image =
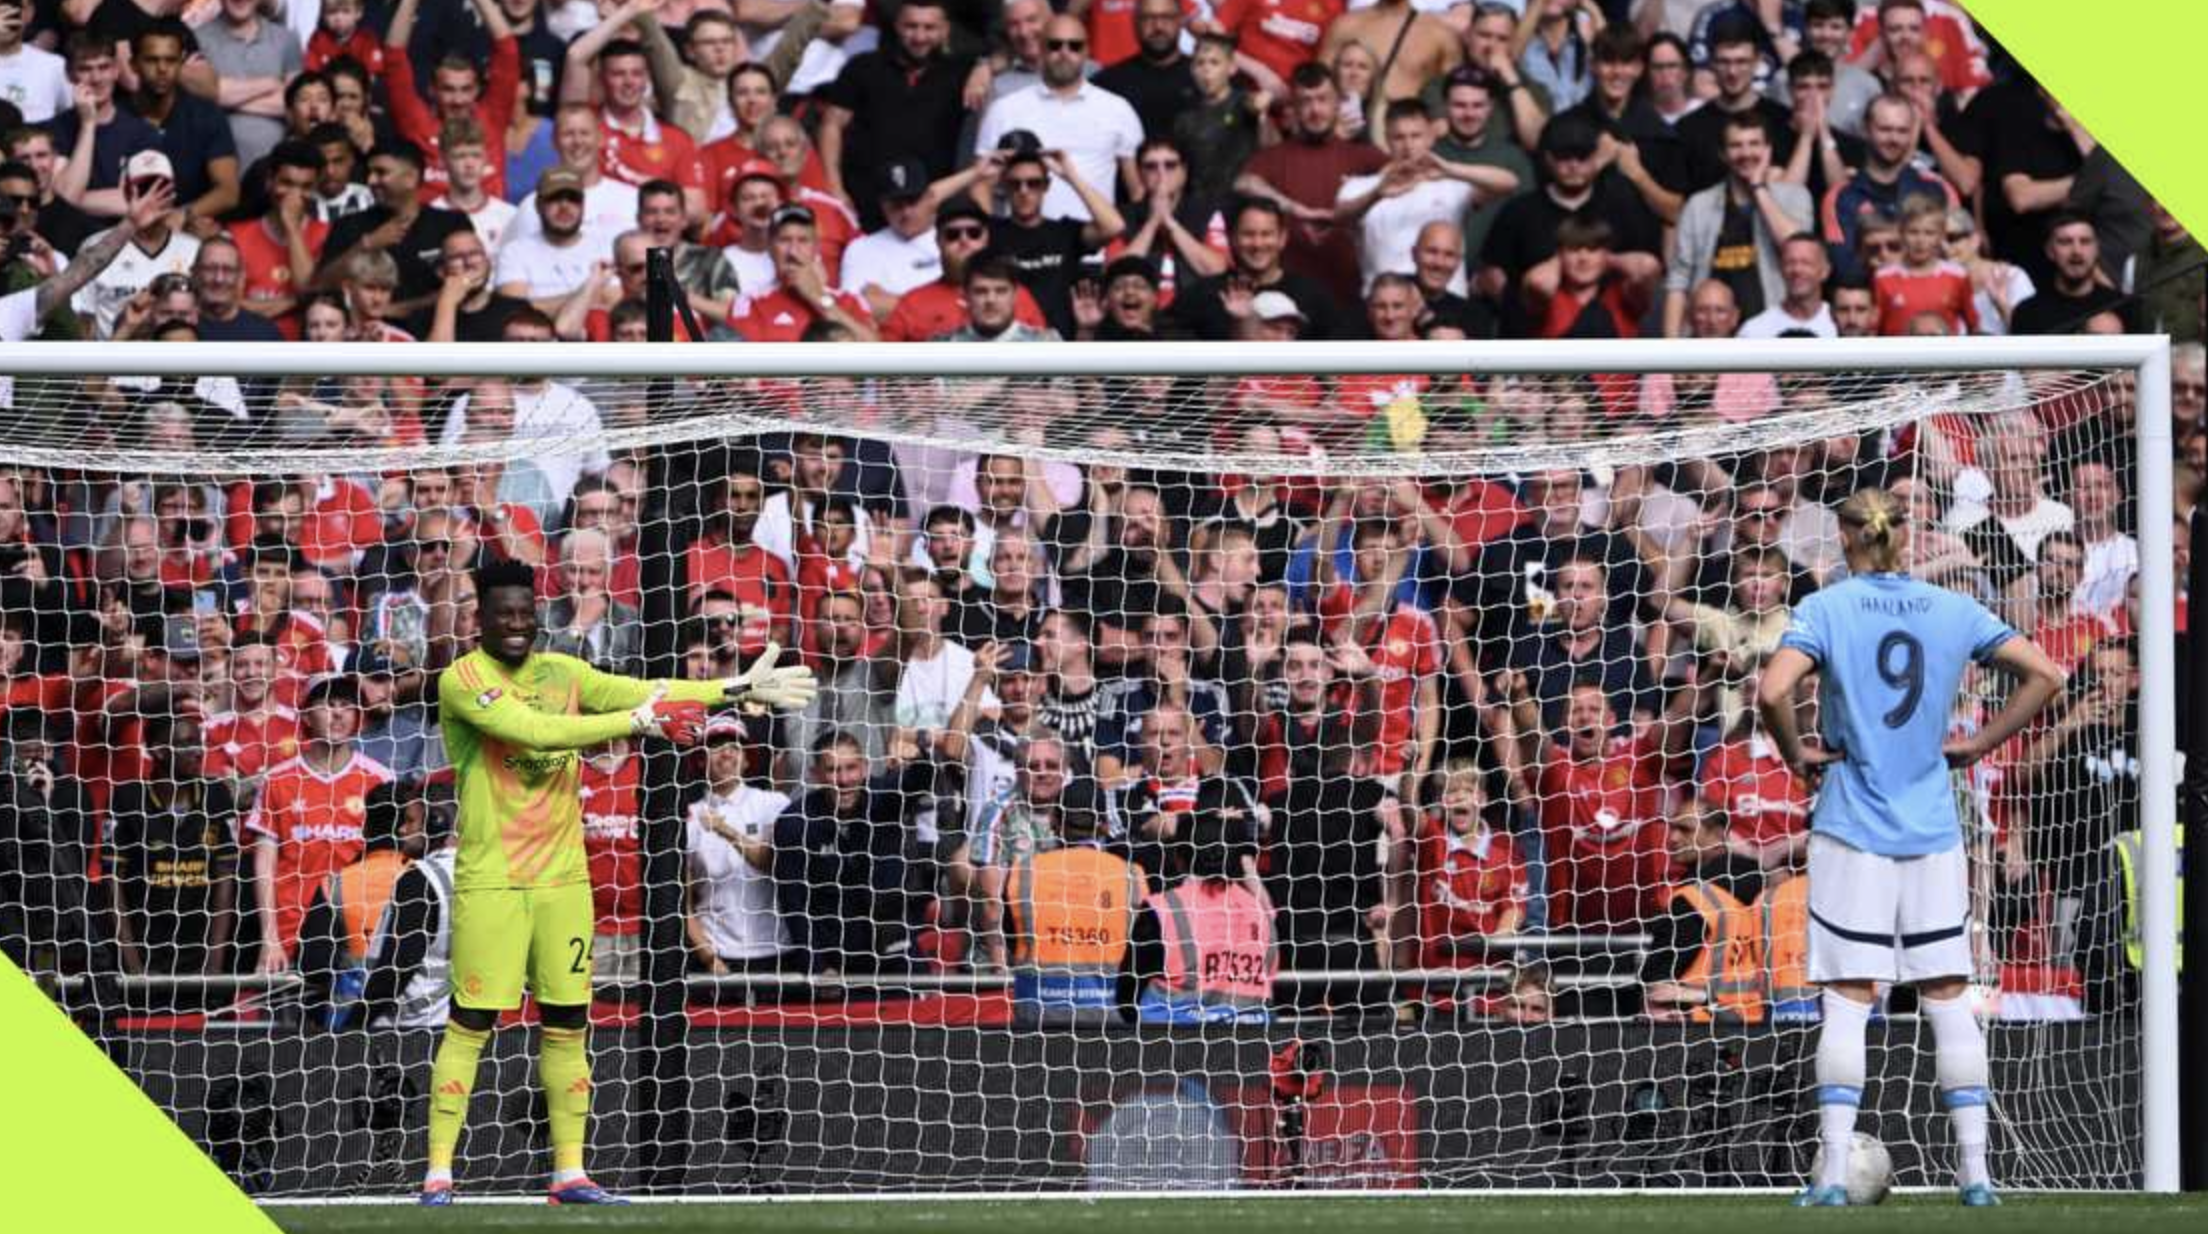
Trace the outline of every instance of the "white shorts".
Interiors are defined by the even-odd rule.
[[[1962,844],[1940,853],[1911,857],[1891,857],[1862,852],[1826,835],[1813,833],[1808,844],[1809,913],[1807,977],[1813,982],[1872,981],[1907,983],[1969,976],[1972,970],[1966,849]]]

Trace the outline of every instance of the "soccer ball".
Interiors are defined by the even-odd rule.
[[[1868,1133],[1857,1131],[1853,1135],[1849,1156],[1845,1188],[1850,1206],[1871,1206],[1881,1203],[1890,1192],[1893,1179],[1893,1168],[1889,1152],[1879,1140]],[[1821,1147],[1812,1168],[1812,1178],[1822,1176],[1823,1151]]]

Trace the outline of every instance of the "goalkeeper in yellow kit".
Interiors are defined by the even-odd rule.
[[[441,729],[455,775],[459,810],[451,928],[452,1013],[432,1069],[425,1206],[452,1202],[452,1164],[481,1055],[501,1012],[519,1007],[525,983],[536,999],[542,1025],[538,1075],[546,1094],[554,1159],[550,1201],[556,1204],[623,1203],[591,1182],[583,1170],[583,1146],[591,1092],[586,1044],[594,915],[581,826],[580,751],[616,738],[654,736],[687,746],[699,740],[708,706],[728,703],[799,709],[811,701],[816,688],[809,668],[778,668],[772,644],[744,675],[721,681],[646,681],[601,673],[574,657],[535,651],[538,629],[533,569],[519,562],[497,562],[476,570],[480,645],[443,672],[438,687]]]

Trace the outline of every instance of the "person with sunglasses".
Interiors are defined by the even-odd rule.
[[[1134,155],[1144,136],[1143,124],[1128,101],[1083,79],[1090,40],[1078,17],[1058,16],[1045,23],[1041,84],[992,102],[982,116],[976,136],[977,149],[993,150],[1015,131],[1032,134],[1037,151],[1061,151],[1074,176],[1058,175],[1059,182],[1046,184],[1041,216],[1102,224],[1108,221],[1076,183],[1092,185],[1105,204],[1117,199],[1121,184],[1137,182]]]
[[[1014,148],[995,152],[993,162],[1002,170],[995,179],[1008,203],[1008,214],[991,222],[990,249],[1010,259],[1020,274],[1020,283],[1034,296],[1048,323],[1064,337],[1071,337],[1077,327],[1071,312],[1070,290],[1087,256],[1125,231],[1125,222],[1109,194],[1094,188],[1068,152],[1035,148],[1036,135],[1021,130],[1005,136]],[[1089,220],[1050,215],[1047,205],[1055,180],[1067,182],[1094,214]]]
[[[963,289],[966,265],[990,246],[990,223],[982,208],[962,192],[947,195],[935,218],[934,233],[941,265],[938,277],[901,295],[879,331],[884,342],[924,342],[968,325],[968,310]],[[1034,327],[1045,325],[1045,319],[1032,293],[1024,285],[1016,290],[1015,316],[1019,322]],[[938,183],[935,189],[944,190],[957,176]]]

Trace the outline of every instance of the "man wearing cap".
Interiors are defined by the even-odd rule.
[[[704,244],[721,248],[735,273],[740,294],[771,287],[774,281],[774,264],[769,244],[772,220],[786,199],[782,178],[774,165],[761,158],[747,159],[734,170],[725,201],[704,232]]]
[[[917,158],[899,157],[883,168],[880,178],[883,189],[880,206],[885,225],[853,242],[844,252],[840,274],[842,290],[864,297],[877,319],[887,319],[902,295],[940,276],[943,268],[933,224],[937,198],[928,182],[924,165]]]
[[[366,797],[393,777],[387,767],[357,752],[353,743],[360,724],[359,688],[350,677],[330,676],[310,686],[302,712],[306,739],[298,756],[271,769],[242,831],[250,839],[261,945],[256,972],[275,973],[287,968],[310,897],[331,874],[360,857]]]
[[[770,221],[769,246],[775,269],[775,282],[764,290],[747,294],[737,301],[727,323],[748,342],[798,342],[817,319],[831,321],[865,342],[878,338],[865,302],[846,292],[832,291],[818,253],[817,223],[811,209],[800,205],[784,205],[774,212]]]
[[[165,274],[188,276],[200,246],[199,240],[176,226],[180,216],[163,210],[133,226],[128,220],[89,239],[76,260],[80,263],[109,236],[123,235],[128,242],[114,245],[114,256],[74,294],[74,311],[91,320],[97,339],[111,338],[121,312],[132,296]],[[157,192],[170,201],[175,178],[168,157],[156,149],[140,149],[125,165],[126,193],[133,187],[142,194]]]
[[[1096,190],[1063,151],[1037,149],[1035,135],[1018,130],[1002,138],[1013,145],[977,161],[969,170],[988,180],[993,169],[1009,200],[1008,214],[992,224],[991,251],[1010,259],[1019,272],[1021,284],[1032,292],[1050,324],[1068,337],[1075,327],[1070,300],[1071,287],[1086,256],[1124,231],[1124,220],[1107,195]],[[1073,185],[1073,191],[1090,206],[1090,218],[1053,217],[1044,208],[1055,175]]]
[[[1105,222],[1094,198],[1108,203],[1116,197],[1123,178],[1130,185],[1137,181],[1133,156],[1143,137],[1142,123],[1127,100],[1082,78],[1089,37],[1079,18],[1061,15],[1045,24],[1042,83],[992,103],[981,119],[976,144],[983,149],[996,148],[1004,135],[1020,129],[1034,134],[1051,162],[1062,183],[1053,184],[1040,206],[1047,218]],[[1081,192],[1082,183],[1097,186],[1094,193]],[[1122,227],[1108,229],[1115,235]]]
[[[926,341],[956,331],[969,322],[963,281],[967,264],[988,247],[990,233],[988,216],[971,198],[961,194],[949,197],[936,212],[934,228],[940,262],[940,276],[905,293],[881,326],[881,339],[894,342]],[[1037,328],[1046,324],[1039,307],[1025,286],[1017,289],[1015,314],[1022,324]]]
[[[398,266],[400,277],[396,300],[389,315],[396,317],[430,306],[441,281],[435,265],[445,237],[455,231],[473,231],[464,214],[427,206],[422,196],[423,154],[411,144],[401,141],[378,146],[368,157],[368,184],[378,204],[343,218],[334,224],[324,248],[317,281],[322,286],[332,286],[355,250],[388,252]]]
[[[401,672],[381,647],[363,647],[350,667],[358,679],[358,692],[363,721],[355,746],[363,754],[403,778],[423,775],[444,762],[441,735],[430,722],[424,703],[417,701],[399,702]],[[420,679],[420,670],[408,669],[404,675]]]
[[[593,279],[601,263],[611,262],[611,240],[594,241],[583,229],[584,186],[580,176],[564,167],[555,167],[540,177],[534,197],[539,226],[538,234],[513,238],[500,248],[493,277],[501,293],[531,300],[542,312],[557,313],[561,300]]]
[[[956,162],[958,137],[967,108],[963,97],[974,57],[947,52],[949,25],[943,0],[908,0],[896,10],[891,35],[881,48],[852,57],[833,83],[819,93],[825,102],[817,140],[830,191],[859,206],[865,225],[879,227],[880,171],[894,155],[908,154],[921,160],[931,180],[951,173]]]
[[[1584,210],[1609,222],[1614,232],[1613,250],[1663,256],[1663,227],[1625,177],[1601,166],[1598,154],[1601,132],[1583,116],[1563,116],[1552,120],[1542,133],[1539,152],[1541,176],[1538,190],[1513,197],[1496,215],[1482,254],[1484,266],[1476,282],[1477,293],[1500,301],[1507,337],[1531,337],[1534,327],[1524,308],[1521,286],[1525,271],[1557,254],[1557,225],[1567,216]]]
[[[642,188],[607,176],[602,169],[606,148],[604,124],[597,109],[570,104],[561,108],[553,120],[553,144],[559,160],[556,165],[580,178],[584,194],[583,230],[590,235],[611,244],[611,239],[634,224],[641,209]],[[502,237],[491,247],[495,250],[508,240],[541,233],[542,225],[534,193],[519,200],[518,208]]]

